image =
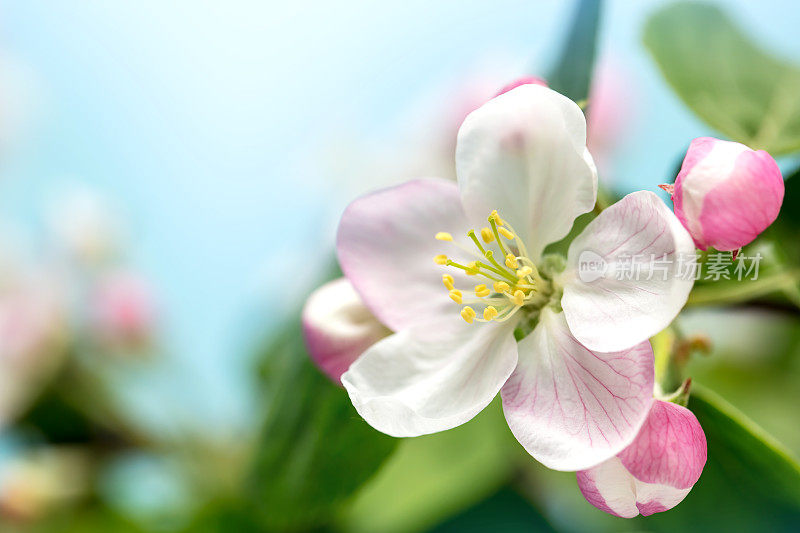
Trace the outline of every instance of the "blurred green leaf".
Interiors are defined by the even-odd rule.
[[[592,75],[601,7],[601,0],[580,0],[565,43],[560,56],[553,70],[547,80],[550,87],[577,102],[587,99]]]
[[[731,139],[759,149],[764,149],[775,155],[800,150],[800,68],[766,53],[750,41],[746,35],[716,6],[700,3],[681,2],[667,7],[654,14],[645,26],[644,42],[667,81],[682,99],[703,121]]]
[[[528,500],[509,487],[504,487],[495,494],[459,515],[435,527],[432,531],[436,533],[461,533],[494,531],[527,533],[536,532],[550,532],[554,530]]]
[[[384,533],[423,531],[484,499],[505,484],[511,478],[514,462],[521,449],[512,436],[505,421],[499,399],[497,399],[474,419],[466,424],[441,433],[403,440],[397,451],[381,471],[362,491],[340,519],[340,527],[345,531],[370,533],[376,531]]]
[[[266,353],[264,373],[267,412],[249,481],[249,494],[253,511],[264,528],[283,531],[304,530],[326,523],[341,503],[351,496],[381,465],[394,449],[398,441],[374,430],[356,414],[344,389],[332,383],[312,363],[303,345],[299,323],[295,323],[276,338]]]

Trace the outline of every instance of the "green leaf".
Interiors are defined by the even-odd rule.
[[[592,75],[601,7],[601,0],[580,0],[562,52],[553,70],[547,80],[550,87],[577,102],[588,98],[590,84]]]
[[[381,471],[362,491],[340,518],[340,529],[353,533],[378,531],[385,533],[423,531],[484,499],[505,484],[511,476],[514,462],[520,451],[505,421],[498,398],[473,420],[462,426],[440,433],[403,440],[397,451]]]
[[[553,529],[536,509],[524,498],[520,494],[509,487],[504,487],[490,497],[461,514],[432,529],[433,533],[478,533],[501,530],[507,533],[515,533],[553,532]]]
[[[249,496],[252,511],[265,529],[282,531],[304,530],[326,524],[336,511],[381,465],[394,449],[398,441],[371,428],[357,414],[343,388],[334,384],[314,366],[304,348],[299,324],[295,323],[274,341],[265,358],[264,383],[268,390],[266,401],[267,414],[258,444],[249,482]]]
[[[687,105],[706,123],[728,137],[754,148],[765,149],[774,155],[799,151],[800,145],[800,68],[766,53],[757,46],[717,7],[709,4],[681,2],[667,7],[654,14],[645,26],[644,42],[667,81]]]

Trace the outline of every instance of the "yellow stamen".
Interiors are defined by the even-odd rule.
[[[465,306],[461,311],[461,316],[466,322],[472,324],[473,320],[477,313],[469,306]]]
[[[493,210],[489,217],[489,221],[494,220],[497,225],[502,227],[505,223],[500,217],[498,214],[497,210]]]
[[[498,227],[498,232],[505,237],[510,240],[512,240],[515,238],[513,233],[511,231],[504,227]]]
[[[452,300],[458,304],[462,303],[462,292],[456,289],[453,289],[449,291],[449,295]]]
[[[490,228],[486,227],[485,227],[481,229],[481,236],[484,242],[488,244],[494,241],[494,236]]]
[[[524,266],[516,271],[516,274],[518,278],[523,278],[528,276],[532,274],[533,272],[532,268],[528,266]]]
[[[439,265],[446,265],[448,261],[447,255],[441,254],[434,257],[434,262]]]
[[[491,294],[491,290],[487,288],[486,284],[475,285],[474,291],[477,297],[485,297],[490,295]]]
[[[473,276],[478,274],[480,270],[477,261],[472,261],[466,264],[467,267],[466,274],[469,275]]]
[[[494,291],[498,293],[505,293],[505,292],[510,290],[510,287],[508,283],[500,281],[501,282],[495,282],[493,285]]]
[[[523,291],[518,289],[514,292],[512,297],[510,298],[514,305],[518,306],[522,306],[524,303],[525,295]]]
[[[444,286],[449,290],[453,290],[454,288],[454,279],[451,275],[447,274],[443,274],[442,279]]]
[[[447,232],[439,232],[435,234],[435,239],[442,241],[453,241],[453,238],[451,234]]]
[[[508,268],[515,269],[518,267],[518,262],[515,256],[514,255],[509,253],[506,257],[505,259],[505,263]]]
[[[496,308],[492,306],[488,306],[484,309],[483,316],[484,320],[489,321],[490,321],[499,314]]]

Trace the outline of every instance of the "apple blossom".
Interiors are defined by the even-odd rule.
[[[347,278],[340,278],[327,283],[313,292],[305,304],[302,314],[303,337],[310,355],[319,368],[325,372],[334,382],[339,383],[341,376],[360,355],[373,344],[392,333],[380,323],[363,303]]]
[[[721,251],[734,251],[751,242],[777,218],[784,197],[784,184],[780,170],[772,157],[763,150],[755,151],[740,143],[725,141],[703,136],[692,141],[675,182],[672,192],[675,213],[691,234],[697,247],[705,251],[709,246]]]
[[[597,172],[586,147],[586,121],[576,103],[547,88],[527,83],[491,100],[468,116],[458,134],[456,157],[458,183],[424,178],[372,193],[354,201],[342,214],[336,246],[341,267],[368,309],[394,333],[367,349],[340,378],[359,414],[376,429],[396,437],[415,436],[449,429],[470,420],[501,392],[506,418],[514,435],[534,458],[553,469],[576,470],[591,467],[619,453],[633,440],[652,403],[653,353],[647,339],[668,325],[686,302],[693,281],[676,276],[675,257],[695,251],[689,235],[672,213],[652,192],[632,193],[602,213],[572,242],[566,259],[544,253],[545,246],[567,236],[576,217],[594,208],[597,191]],[[626,279],[608,275],[635,255],[664,257],[669,263],[663,276],[648,276],[648,264],[641,265],[643,276]],[[580,270],[581,257],[587,251],[604,263],[603,273],[586,281]]]
[[[630,519],[640,514],[646,516],[671,509],[683,500],[700,477],[707,458],[707,445],[704,433],[697,419],[691,411],[677,404],[657,400],[653,403],[647,419],[633,442],[618,455],[590,469],[577,472],[577,479],[580,490],[589,503],[608,513]]]
[[[152,289],[143,277],[133,272],[119,271],[111,271],[102,275],[95,283],[90,294],[90,327],[92,335],[101,343],[111,348],[128,349],[146,347],[151,340],[155,328],[156,310]]]

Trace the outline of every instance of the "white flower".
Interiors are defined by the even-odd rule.
[[[354,200],[342,216],[338,233],[338,257],[345,275],[380,322],[396,333],[372,345],[341,378],[358,412],[376,429],[397,437],[420,435],[449,429],[473,418],[501,391],[505,414],[512,432],[531,455],[551,469],[576,470],[591,467],[619,453],[633,440],[652,403],[653,357],[648,338],[668,325],[685,303],[693,281],[676,277],[677,261],[672,261],[663,275],[650,275],[646,262],[637,277],[618,279],[604,274],[585,282],[578,272],[580,254],[589,250],[612,271],[631,256],[672,258],[695,251],[690,236],[667,207],[652,192],[631,193],[591,222],[571,244],[566,263],[543,254],[546,246],[567,236],[576,217],[594,208],[597,186],[596,169],[585,146],[586,126],[583,114],[573,102],[546,87],[528,84],[498,96],[468,116],[459,132],[456,154],[458,185],[440,179],[417,180]],[[518,344],[514,332],[533,328]],[[475,298],[463,294],[474,286]]]

